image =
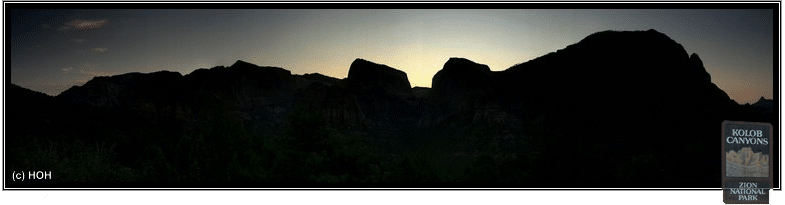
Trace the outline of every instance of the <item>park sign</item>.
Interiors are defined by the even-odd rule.
[[[770,157],[772,152],[772,125],[768,123],[749,122],[737,121],[723,121],[722,126],[722,175],[723,201],[727,204],[769,204],[769,191],[772,187],[773,175],[772,158]]]

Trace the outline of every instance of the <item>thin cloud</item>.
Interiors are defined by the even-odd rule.
[[[67,31],[72,29],[81,30],[95,29],[99,28],[103,26],[107,23],[107,20],[103,19],[99,19],[101,20],[74,20],[69,22],[62,26],[57,30],[62,31]]]
[[[87,62],[77,66],[77,68],[81,73],[90,75],[95,72],[93,72],[94,68],[96,68],[98,65],[94,63],[88,62]]]
[[[101,48],[95,47],[97,48],[92,48],[93,51],[103,53],[109,50],[107,49],[109,48]]]
[[[107,21],[108,20],[76,20],[69,22],[67,25],[74,27],[74,28],[79,30],[90,29],[94,29],[102,27]]]
[[[69,66],[61,68],[62,73],[64,74],[77,73],[89,76],[105,76],[109,74],[109,73],[101,71],[94,69],[98,67],[98,64],[87,62],[74,66]]]
[[[67,74],[74,70],[74,68],[70,66],[68,67],[61,68],[61,71],[64,73],[62,74]]]

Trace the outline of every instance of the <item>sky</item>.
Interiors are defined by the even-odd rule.
[[[412,86],[430,87],[432,78],[450,57],[462,57],[488,66],[495,71],[500,71],[576,43],[590,34],[607,30],[643,30],[654,29],[667,35],[684,47],[689,54],[698,53],[714,83],[739,103],[754,103],[762,96],[768,99],[773,98],[774,60],[773,10],[620,10],[556,10],[460,10],[456,9],[438,10],[415,9],[389,10],[169,10],[15,10],[10,10],[11,50],[10,57],[11,83],[54,96],[75,85],[81,85],[96,76],[107,76],[133,72],[147,73],[163,70],[175,71],[185,75],[197,69],[231,65],[238,59],[262,66],[282,67],[295,74],[316,73],[344,79],[352,62],[360,58],[406,71]]]

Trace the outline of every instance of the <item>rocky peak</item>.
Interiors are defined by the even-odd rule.
[[[573,46],[578,46],[582,45],[586,46],[593,45],[591,46],[604,45],[621,48],[622,47],[637,47],[645,45],[651,49],[658,51],[670,51],[667,53],[673,53],[684,57],[688,56],[684,48],[679,44],[668,36],[653,29],[645,31],[604,31],[595,33],[588,36]]]
[[[757,102],[753,104],[756,110],[763,111],[767,112],[764,114],[772,114],[773,110],[772,111],[774,103],[772,99],[766,99],[763,97],[761,97]]]
[[[763,97],[761,97],[758,102],[756,102],[753,106],[755,111],[760,117],[764,121],[768,122],[772,122],[772,120],[774,117],[774,104],[773,99],[766,99]]]
[[[190,93],[195,99],[204,98],[214,99],[226,104],[249,109],[256,107],[278,105],[292,97],[295,86],[295,81],[290,71],[277,67],[260,66],[239,60],[227,68],[221,66],[208,69],[200,69],[186,76],[187,81],[182,88]]]
[[[432,83],[433,88],[439,92],[452,89],[471,89],[481,87],[489,87],[493,80],[492,73],[489,67],[483,64],[479,64],[467,59],[451,57],[444,65],[443,68],[434,75]]]
[[[233,71],[233,73],[241,75],[272,75],[280,77],[285,76],[290,76],[291,72],[285,69],[277,67],[264,66],[260,66],[247,62],[239,60],[232,65],[228,68],[229,71]]]
[[[347,80],[349,88],[355,91],[362,93],[377,91],[382,91],[390,93],[403,94],[411,94],[411,86],[406,73],[402,71],[392,68],[386,65],[378,64],[362,59],[356,59],[351,65],[349,69]]]
[[[491,71],[487,65],[481,64],[476,63],[468,59],[455,57],[451,57],[445,64],[442,71],[447,72],[470,72],[481,73],[490,75]]]
[[[257,68],[260,67],[256,65],[251,63],[240,60],[237,60],[235,63],[230,66],[230,68]]]
[[[436,99],[437,103],[446,103],[450,104],[452,108],[462,109],[474,106],[478,99],[485,97],[496,88],[493,73],[487,65],[479,64],[467,59],[461,58],[450,58],[444,65],[444,67],[434,75],[432,83],[433,89],[433,94]]]
[[[695,78],[697,81],[705,83],[706,82],[711,82],[711,76],[706,70],[701,59],[700,58],[697,54],[693,53],[694,54],[691,54],[689,58],[690,64],[690,70],[695,76]]]
[[[666,35],[653,30],[643,31],[605,31],[592,34],[577,43],[555,52],[505,70],[504,83],[508,83],[508,87],[539,87],[556,86],[562,89],[557,91],[579,94],[593,94],[599,92],[609,94],[604,96],[595,96],[601,98],[615,98],[623,93],[636,95],[644,93],[649,96],[655,92],[660,94],[679,93],[676,95],[670,94],[672,99],[679,101],[688,100],[689,96],[707,89],[712,89],[710,76],[706,71],[698,54],[688,55],[683,46]],[[579,86],[563,86],[565,82]]]
[[[759,101],[758,101],[754,104],[767,103],[771,103],[774,101],[770,99],[765,99],[762,95],[759,99]]]

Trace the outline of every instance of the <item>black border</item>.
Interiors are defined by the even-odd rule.
[[[775,27],[773,36],[780,37],[774,43],[774,65],[780,69],[781,53],[780,41],[783,36],[777,35],[780,31],[781,21],[780,2],[750,3],[725,2],[719,3],[630,3],[520,3],[407,3],[230,3],[153,3],[149,2],[141,3],[45,3],[3,2],[4,12],[13,9],[252,9],[347,9],[411,9],[415,7],[419,9],[570,9],[774,9],[773,22]],[[293,187],[289,189],[261,188],[252,190],[301,191],[408,191],[414,190],[453,191],[574,191],[671,191],[676,190],[699,191],[716,191],[716,189],[697,189],[679,188],[671,189],[623,188],[619,189],[607,188],[594,189],[588,188],[528,188],[512,189],[474,188],[450,189],[458,187],[444,186],[432,188],[413,188],[400,184],[386,184],[382,189],[354,189],[355,186],[348,185],[341,189],[319,189],[332,187],[321,187],[297,189]],[[85,188],[79,191],[146,191],[153,190],[182,191],[205,191],[248,190],[246,189],[234,189],[210,188],[190,189],[182,186],[193,186],[193,184],[186,184],[176,185],[171,188],[127,189],[122,188],[141,188],[148,184],[139,183],[112,190],[110,184],[96,184],[75,185],[69,188]],[[779,79],[781,70],[777,70],[774,77],[774,92],[772,97],[777,105],[778,114],[782,113],[779,97],[781,86]],[[63,187],[51,189],[7,189],[3,184],[2,191],[60,190],[67,191],[74,191]],[[4,47],[4,59],[10,63],[11,58],[6,58],[10,50]],[[11,79],[10,72],[4,70],[5,76],[3,80],[4,86],[6,83],[5,78]],[[780,121],[776,136],[781,136],[781,117],[777,116]],[[780,155],[773,155],[772,161],[782,161]],[[780,181],[780,175],[774,175],[774,182]],[[781,144],[780,139],[776,138],[772,143]],[[97,186],[104,187],[97,189],[90,189]],[[774,191],[783,191],[781,187]],[[243,187],[249,187],[239,184],[234,184]],[[5,32],[2,39],[6,39]],[[366,188],[374,188],[373,185]],[[205,187],[203,183],[200,187]]]

